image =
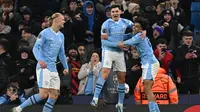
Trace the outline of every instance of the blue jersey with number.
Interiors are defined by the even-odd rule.
[[[149,37],[142,38],[140,37],[141,33],[139,33],[135,35],[130,39],[125,41],[124,40],[123,44],[128,45],[135,46],[137,49],[141,59],[141,62],[143,65],[147,63],[154,63],[158,62],[158,61],[154,55],[152,48],[152,46],[148,38]]]

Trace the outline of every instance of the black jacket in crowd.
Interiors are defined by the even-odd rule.
[[[4,52],[4,53],[0,55],[0,60],[3,60],[7,67],[8,71],[9,78],[11,76],[12,76],[13,62],[11,57],[9,53],[8,52]]]
[[[15,74],[16,75],[12,76],[11,81],[18,82],[19,85],[21,89],[27,89],[32,87],[35,86],[36,76],[35,70],[36,64],[36,62],[30,59],[26,59],[26,60],[21,59],[15,62]]]
[[[188,48],[188,46],[186,45],[181,45],[183,46],[179,46],[175,51],[175,59],[174,64],[175,62],[176,66],[180,72],[182,76],[182,80],[184,81],[184,79],[195,79],[199,77],[198,72],[198,67],[200,60],[200,48],[194,45],[192,45],[192,46]],[[195,51],[196,56],[197,54],[197,58],[195,59],[185,59],[185,55],[189,52],[193,50],[194,52]]]

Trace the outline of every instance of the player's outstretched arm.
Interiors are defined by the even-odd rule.
[[[122,43],[126,46],[131,46],[136,44],[139,43],[140,39],[140,37],[141,33],[137,33],[137,34],[132,37],[132,38],[127,40],[123,42]]]

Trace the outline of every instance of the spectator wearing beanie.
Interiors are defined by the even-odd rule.
[[[35,71],[36,62],[30,59],[29,55],[31,51],[29,47],[25,46],[21,47],[18,51],[19,56],[20,54],[19,58],[20,56],[19,60],[16,61],[14,65],[16,66],[14,68],[15,74],[11,79],[13,82],[17,82],[18,83],[20,88],[25,92],[25,96],[28,97],[37,92],[34,88],[36,83],[36,75]]]
[[[140,10],[140,6],[138,4],[134,3],[130,3],[128,6],[127,10],[125,10],[124,14],[121,16],[124,18],[126,18],[134,22],[137,17],[140,16],[144,16],[144,13]]]
[[[32,16],[32,12],[30,8],[27,7],[23,9],[22,13],[23,19],[26,23],[27,26],[32,26],[33,25]]]
[[[111,10],[110,5],[107,5],[105,9],[105,12],[106,20],[109,18],[111,18]]]
[[[163,11],[163,19],[160,21],[159,21],[152,26],[154,29],[157,26],[162,26],[164,29],[164,37],[167,41],[168,45],[168,49],[172,50],[179,46],[180,44],[180,39],[181,41],[180,35],[182,32],[184,28],[181,24],[176,21],[173,20],[173,13],[170,9],[166,9],[168,10]]]
[[[150,39],[150,40],[152,44],[153,50],[157,49],[156,48],[157,42],[158,39],[163,38],[164,33],[164,29],[162,27],[158,26],[156,26],[153,30],[153,34],[151,38]]]

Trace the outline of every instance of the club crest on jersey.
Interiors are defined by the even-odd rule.
[[[37,38],[40,39],[41,38],[41,34],[39,34]]]

